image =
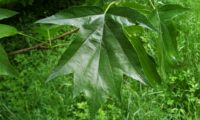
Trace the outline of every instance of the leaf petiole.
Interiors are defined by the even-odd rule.
[[[116,1],[114,1],[109,4],[104,12],[104,14],[106,14],[110,7],[118,2]]]

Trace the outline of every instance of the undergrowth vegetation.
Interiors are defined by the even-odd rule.
[[[0,0],[0,7],[3,8],[13,10],[12,13],[3,18],[0,13],[0,66],[0,106],[0,120],[86,120],[90,119],[99,120],[200,120],[200,15],[200,0],[136,0],[133,5],[129,0],[121,0],[122,2],[116,3],[111,0],[104,0],[105,4],[100,0],[95,2],[79,0],[80,1],[66,0],[50,0],[47,2],[43,0]],[[95,58],[91,51],[80,47],[83,53],[75,56],[73,62],[68,62],[66,56],[70,56],[73,52],[68,50],[75,50],[77,40],[81,43],[84,39],[89,47],[93,42],[96,46],[97,41],[88,42],[92,36],[95,41],[102,33],[102,42],[107,44],[105,51],[111,51],[110,53],[101,55],[99,58],[103,56],[101,63],[102,67],[99,73],[102,78],[95,81],[95,74],[92,77],[87,74],[81,74],[82,67],[78,67],[74,70],[72,63],[75,67],[78,60],[83,60],[84,56],[89,54]],[[134,53],[126,52],[126,58],[122,53],[120,57],[115,57],[113,51],[122,52],[118,49],[125,49],[126,47],[135,50]],[[95,7],[91,7],[91,11],[84,8],[73,7],[71,6],[86,5],[98,5],[104,10],[102,14],[100,9]],[[66,14],[59,11],[68,7],[71,12],[81,19],[72,19],[72,14]],[[176,4],[181,5],[178,10],[174,10],[177,6],[165,6],[168,10],[164,8],[157,10],[157,6],[171,5]],[[83,14],[87,15],[87,11],[90,15],[94,15],[92,19],[83,19],[86,24],[81,21]],[[136,21],[131,21],[126,11],[132,11]],[[124,9],[117,13],[119,6],[128,7],[132,7],[135,11]],[[123,38],[124,42],[119,40],[120,45],[125,47],[116,49],[118,38]],[[83,73],[95,73],[95,71],[90,71],[90,63]],[[99,32],[95,33],[101,26],[105,26],[106,32]],[[126,63],[127,58],[138,59],[132,63]],[[174,15],[166,14],[170,10],[174,11]],[[121,14],[126,16],[122,18],[114,16]],[[30,50],[23,49],[32,47],[36,45],[36,47]],[[96,17],[96,12],[101,15],[102,18]],[[63,18],[69,21],[61,23]],[[122,62],[115,59],[121,57]],[[117,80],[113,84],[111,78]],[[108,66],[108,60],[113,61]],[[72,72],[65,72],[73,68]],[[20,49],[24,50],[22,52],[16,51]],[[126,64],[130,69],[125,69]],[[89,38],[87,34],[93,34]],[[91,64],[94,60],[89,59]],[[83,68],[85,61],[82,61]],[[79,26],[77,30],[74,26]],[[173,46],[177,43],[177,48]],[[84,55],[84,50],[88,53]],[[173,19],[168,20],[169,16]],[[99,49],[92,48],[94,51]],[[75,20],[77,24],[73,25]],[[11,32],[5,32],[6,29]],[[164,41],[162,44],[158,41]],[[124,26],[122,29],[119,25]],[[123,77],[122,81],[118,80]],[[127,44],[129,40],[131,44]],[[133,44],[133,48],[129,47]],[[109,69],[113,69],[112,73]],[[133,76],[131,72],[135,72]],[[53,17],[47,17],[53,15]],[[61,67],[68,66],[65,68]]]

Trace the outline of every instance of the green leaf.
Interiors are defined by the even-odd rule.
[[[166,73],[170,71],[171,69],[172,68],[177,65],[177,59],[178,55],[177,46],[177,39],[178,33],[175,26],[174,26],[173,22],[169,21],[167,22],[161,22],[160,24],[160,28],[161,28],[159,32],[160,34],[160,36],[157,42],[157,53],[160,66],[160,72],[163,79],[166,79]]]
[[[149,18],[154,26],[159,29],[159,38],[157,41],[157,49],[156,49],[159,67],[160,69],[159,71],[163,79],[166,79],[166,73],[171,70],[171,68],[175,66],[177,63],[177,58],[178,54],[177,49],[177,42],[176,40],[178,33],[172,21],[172,19],[180,15],[189,9],[183,7],[179,5],[173,4],[169,4],[167,5],[161,6],[161,7],[152,12],[152,13]]]
[[[17,12],[6,9],[0,8],[0,20],[8,18],[13,16],[17,14]]]
[[[140,27],[138,26],[132,26],[130,27],[125,27],[124,30],[125,34],[126,32],[127,37],[131,43],[134,47],[135,51],[136,51],[142,67],[144,72],[146,76],[150,82],[150,83],[152,86],[155,85],[155,81],[160,82],[161,80],[160,76],[158,74],[155,66],[156,66],[155,62],[152,60],[145,50],[145,48],[143,46],[142,41],[139,35],[145,31]]]
[[[49,23],[61,25],[71,25],[75,26],[79,28],[79,39],[73,40],[71,44],[67,49],[60,60],[57,66],[53,71],[49,78],[49,80],[59,76],[66,75],[73,73],[74,77],[74,96],[77,96],[80,92],[84,92],[88,99],[89,106],[90,112],[94,115],[98,109],[105,100],[107,96],[113,96],[121,100],[120,90],[121,88],[121,83],[124,75],[128,76],[143,83],[144,83],[145,79],[142,70],[137,54],[129,41],[126,37],[123,32],[122,26],[128,26],[137,24],[141,26],[153,29],[152,25],[148,22],[147,18],[135,10],[124,7],[113,7],[109,9],[106,13],[101,9],[97,7],[85,6],[80,7],[74,7],[67,10],[62,11],[50,17],[37,21],[37,23]]]
[[[102,7],[104,4],[104,0],[91,0],[93,1],[89,0],[86,0],[85,4],[86,2],[86,5],[93,6],[98,6]]]
[[[161,23],[162,36],[163,42],[162,40],[163,46],[163,50],[164,48],[165,54],[164,52],[166,59],[165,57],[166,63],[170,63],[166,66],[170,66],[168,65],[172,66],[176,64],[177,60],[176,61],[178,53],[177,50],[177,39],[176,41],[178,34],[177,30],[176,28],[173,23],[174,22],[168,21],[170,22]]]
[[[184,13],[190,9],[184,7],[180,5],[174,4],[166,4],[168,5],[164,5],[162,6],[158,9],[160,18],[161,18],[161,20],[165,21],[170,20]]]
[[[0,45],[0,75],[6,75],[13,76],[17,76],[17,72],[16,71],[9,62],[7,55],[3,48],[1,44]]]
[[[0,24],[0,29],[1,27],[0,32],[0,39],[4,37],[8,37],[14,35],[16,35],[18,32],[16,28],[9,25]]]
[[[120,3],[119,1],[117,5],[131,8],[136,10],[142,13],[146,14],[150,14],[151,12],[151,8],[150,8],[147,6],[145,6],[134,1],[120,1]]]

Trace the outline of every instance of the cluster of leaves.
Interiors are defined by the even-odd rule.
[[[0,71],[0,75],[7,75],[16,76],[17,73],[16,72],[9,62],[6,52],[5,52],[3,47],[0,43],[0,67],[1,65]],[[18,33],[16,29],[16,28],[13,27],[9,25],[1,24],[0,25],[0,39],[6,37],[10,36],[15,35]],[[2,20],[13,16],[17,14],[18,13],[10,10],[0,8],[0,20]]]
[[[59,76],[67,75],[73,73],[74,81],[74,88],[73,93],[75,97],[83,92],[88,99],[89,108],[91,115],[94,115],[102,104],[107,98],[109,95],[121,101],[121,89],[123,77],[125,75],[135,80],[137,80],[143,83],[148,83],[151,85],[155,85],[155,81],[160,81],[160,77],[166,80],[166,72],[170,70],[170,66],[176,65],[176,58],[177,52],[176,47],[176,39],[177,33],[173,24],[172,19],[181,13],[185,12],[187,9],[179,5],[170,4],[161,6],[152,4],[152,8],[140,5],[134,2],[105,2],[100,0],[94,3],[96,6],[85,6],[73,7],[62,11],[50,17],[37,21],[37,23],[41,23],[63,25],[69,25],[77,27],[79,29],[78,38],[73,40],[62,56],[58,64],[49,77],[49,80],[53,79]],[[141,36],[146,31],[152,31],[157,32],[158,37],[155,41],[155,50],[156,52],[155,61],[150,57],[143,46]],[[4,67],[0,67],[0,75],[16,75],[16,73],[8,61],[7,56],[1,45],[0,47],[0,65]],[[0,36],[0,38],[7,37],[18,33],[16,29],[7,25],[1,25]],[[1,20],[12,16],[16,14],[15,12],[3,9],[0,9]],[[160,76],[158,74],[155,63],[158,64]]]
[[[180,6],[171,4],[162,6],[151,10],[144,9],[147,11],[151,11],[149,15],[151,19],[151,24],[144,15],[134,9],[123,6],[136,4],[134,2],[124,3],[119,3],[120,6],[114,6],[112,1],[104,11],[100,8],[87,6],[75,7],[62,11],[50,17],[38,21],[38,23],[48,23],[62,25],[70,25],[78,27],[80,30],[79,34],[80,38],[72,42],[63,55],[59,63],[48,79],[52,79],[58,76],[74,73],[74,95],[76,96],[83,91],[87,97],[91,113],[95,112],[100,106],[107,96],[114,96],[121,100],[120,90],[123,74],[141,82],[145,82],[144,73],[148,79],[152,83],[159,80],[154,63],[151,60],[142,45],[141,40],[134,36],[140,29],[145,28],[153,30],[157,30],[159,34],[159,38],[156,43],[156,48],[158,63],[160,70],[160,75],[165,79],[167,67],[173,63],[176,59],[176,31],[174,31],[174,27],[170,21],[179,14],[185,12],[187,9]],[[125,37],[124,30],[127,35]]]

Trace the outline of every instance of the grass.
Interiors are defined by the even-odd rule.
[[[154,88],[142,85],[139,83],[134,81],[129,78],[125,77],[123,84],[122,96],[123,100],[123,104],[120,104],[110,97],[99,111],[96,120],[170,120],[168,119],[177,120],[200,120],[200,75],[200,33],[198,32],[200,29],[200,11],[199,13],[200,4],[199,0],[188,0],[184,1],[178,0],[167,0],[169,1],[182,4],[191,7],[192,9],[180,18],[175,20],[177,23],[179,31],[178,43],[179,57],[179,66],[175,68],[168,76],[168,79],[158,86]],[[45,50],[39,49],[26,53],[17,55],[14,57],[11,56],[12,62],[16,67],[20,74],[18,78],[2,77],[0,79],[0,119],[5,120],[88,120],[88,107],[84,95],[79,96],[73,100],[72,91],[73,87],[72,76],[61,77],[49,82],[45,82],[50,72],[57,62],[60,56],[64,51],[70,40],[74,39],[77,35],[73,35],[65,38],[65,41],[61,40],[52,44],[52,46],[57,44],[61,46]],[[13,24],[17,24],[18,29],[24,31],[28,34],[33,35],[36,40],[22,36],[18,36],[2,40],[7,46],[6,50],[10,51],[24,47],[30,46],[42,40],[48,40],[48,37],[53,37],[61,33],[70,29],[70,27],[60,28],[49,26],[37,26],[32,24],[33,20],[36,20],[38,16],[34,16],[34,12],[26,18],[26,13],[19,17],[19,23],[15,22]],[[13,46],[10,42],[18,42],[19,44]],[[47,30],[49,30],[50,35],[47,34]],[[33,33],[33,29],[38,32]]]

